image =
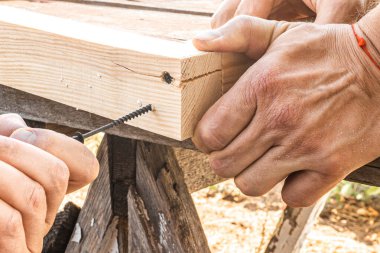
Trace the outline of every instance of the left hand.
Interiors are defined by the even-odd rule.
[[[23,253],[27,252],[34,253],[42,252],[43,238],[52,226],[59,206],[65,194],[73,191],[89,183],[96,178],[99,170],[99,164],[94,155],[82,144],[71,138],[50,130],[29,128],[20,116],[15,114],[0,115],[0,253]]]
[[[293,23],[270,21],[242,15],[230,21],[219,29],[210,31],[195,38],[193,42],[198,49],[206,51],[233,52],[245,53],[252,58],[258,60],[223,97],[216,102],[203,117],[196,128],[193,140],[200,150],[210,153],[211,166],[217,175],[227,178],[234,178],[238,188],[247,195],[256,196],[262,195],[286,178],[282,193],[282,197],[287,204],[294,207],[307,206],[312,204],[353,171],[380,156],[380,88],[379,84],[380,72],[360,48],[349,25],[321,25],[306,23]],[[370,48],[371,53],[376,54],[376,50]]]

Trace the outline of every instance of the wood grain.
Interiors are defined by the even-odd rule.
[[[287,207],[284,212],[282,217],[266,250],[265,253],[299,253],[308,234],[311,231],[312,227],[322,211],[328,198],[328,194],[321,199],[314,205],[310,207],[304,208],[295,208]]]
[[[173,152],[171,150],[159,145],[139,142],[137,148],[137,163],[136,188],[139,195],[143,201],[151,223],[155,232],[154,235],[162,248],[162,252],[173,252],[177,253],[186,252],[209,252],[207,241],[200,223],[194,204],[185,184],[183,174],[179,167]]]
[[[154,235],[153,227],[151,225],[142,200],[138,195],[134,187],[131,188],[128,194],[128,208],[129,230],[129,236],[128,238],[129,244],[128,253],[155,253],[160,251],[159,244]]]
[[[2,46],[0,50],[1,57],[0,62],[0,83],[109,118],[117,118],[138,107],[138,100],[145,104],[151,103],[156,107],[156,111],[134,121],[130,124],[175,139],[182,140],[191,137],[196,123],[210,105],[221,96],[221,59],[219,54],[198,52],[190,44],[159,39],[110,29],[3,6],[0,6],[0,42]],[[167,72],[174,79],[169,85],[162,77]]]
[[[53,124],[74,129],[92,130],[106,124],[110,123],[109,119],[84,111],[56,102],[2,85],[0,85],[0,113],[19,113],[23,118],[34,122],[32,126],[41,127],[41,124],[46,123],[49,125]],[[195,147],[190,140],[184,141],[179,141],[160,135],[125,124],[108,130],[106,132],[113,135],[128,138],[147,141],[160,144],[176,147],[180,147],[190,149],[195,149]],[[63,133],[74,132],[69,130],[64,130]],[[57,131],[62,127],[53,126]]]
[[[99,251],[102,246],[103,238],[104,240],[109,224],[113,221],[113,216],[111,202],[111,197],[109,173],[110,158],[109,155],[109,145],[106,137],[102,143],[98,152],[98,157],[100,164],[100,168],[101,168],[99,176],[91,186],[89,190],[88,196],[80,214],[77,222],[81,231],[81,237],[79,243],[72,238],[67,247],[66,251],[67,253],[82,252],[90,252],[97,253],[102,251]]]
[[[122,31],[152,36],[171,40],[184,41],[190,39],[202,30],[210,28],[210,17],[163,11],[172,3],[178,1],[149,1],[142,1],[116,1],[123,2],[120,6],[114,7],[107,5],[115,1],[71,1],[74,2],[80,2],[85,4],[70,3],[70,1],[50,1],[46,3],[26,1],[0,1],[0,5],[12,6],[39,13],[46,14],[75,21],[92,24],[115,29]],[[150,10],[139,9],[138,5],[159,5],[164,7],[162,9]],[[213,1],[202,0],[202,6]],[[130,7],[136,6],[135,9]]]

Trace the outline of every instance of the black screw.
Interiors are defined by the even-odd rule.
[[[106,130],[119,125],[126,122],[138,117],[153,110],[153,108],[151,104],[148,105],[143,107],[120,118],[116,120],[115,120],[108,124],[91,131],[84,134],[78,132],[72,137],[82,143],[84,143],[85,139],[94,135],[98,133],[103,132]]]

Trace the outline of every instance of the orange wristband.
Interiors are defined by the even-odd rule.
[[[363,48],[362,49],[366,54],[369,58],[380,71],[380,66],[372,56],[367,47],[367,44],[365,39],[357,34],[355,28],[354,24],[351,25],[354,34],[358,42],[359,47]]]

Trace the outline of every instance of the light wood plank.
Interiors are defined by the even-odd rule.
[[[117,118],[136,108],[139,100],[144,104],[152,103],[156,108],[155,112],[134,121],[132,125],[169,137],[180,140],[191,137],[196,122],[206,110],[221,94],[221,61],[220,54],[198,52],[190,44],[158,39],[77,22],[12,8],[0,6],[0,42],[2,46],[0,50],[0,83],[15,88],[109,118]],[[162,79],[163,72],[168,72],[173,78],[173,82],[169,84]]]
[[[115,1],[122,2],[124,7],[112,7],[108,6],[102,1],[85,1],[86,3],[97,2],[104,3],[104,5],[84,4],[78,4],[65,1],[49,1],[45,3],[21,0],[7,1],[0,1],[0,5],[12,6],[40,13],[76,21],[104,26],[122,31],[125,31],[173,40],[178,40],[183,41],[188,40],[201,31],[210,27],[210,17],[197,15],[172,12],[165,12],[165,8],[169,8],[171,4],[176,3],[172,8],[184,1],[142,1]],[[125,4],[131,2],[135,5],[147,5],[162,6],[162,9],[151,10],[132,8]],[[195,5],[186,4],[181,8],[201,8],[199,4]],[[201,6],[211,2],[208,0],[198,0],[202,2]],[[73,2],[84,2],[78,0]]]
[[[219,5],[223,0],[152,0],[141,0],[137,1],[131,0],[61,0],[61,1],[78,3],[88,5],[115,7],[122,8],[150,10],[179,13],[186,14],[191,14],[205,16],[211,16],[215,11]]]

